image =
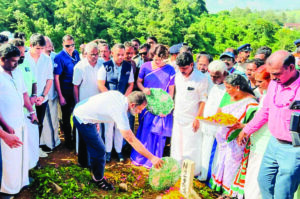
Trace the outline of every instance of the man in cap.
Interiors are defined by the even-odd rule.
[[[295,58],[295,66],[298,71],[300,68],[300,39],[296,40],[294,43],[296,46],[296,50],[293,54]]]
[[[178,43],[180,44],[176,44],[170,47],[169,52],[171,56],[169,59],[169,64],[173,66],[175,69],[175,71],[178,71],[178,66],[176,64],[176,59],[180,51],[180,49],[183,45],[183,43]]]
[[[223,53],[222,53],[220,57],[220,60],[224,62],[227,66],[228,73],[230,74],[234,73],[242,75],[245,77],[246,77],[246,74],[240,71],[235,68],[234,67],[235,61],[235,57],[234,53],[230,52],[231,51],[227,51]]]
[[[236,69],[244,73],[245,73],[246,69],[246,65],[245,63],[248,59],[250,55],[250,53],[252,50],[251,45],[249,44],[245,44],[241,46],[237,49],[239,53],[238,56],[237,60],[237,64],[235,66]]]

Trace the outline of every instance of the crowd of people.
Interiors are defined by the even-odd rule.
[[[300,98],[300,78],[299,74],[300,56],[300,40],[295,41],[296,52],[292,53],[284,50],[273,52],[271,48],[263,46],[256,51],[253,59],[249,59],[252,49],[250,44],[245,44],[237,48],[228,47],[220,56],[214,57],[204,51],[194,55],[190,46],[186,43],[176,44],[170,47],[159,43],[155,37],[149,37],[144,45],[137,38],[111,46],[104,39],[96,39],[80,46],[80,52],[76,50],[75,38],[66,34],[62,39],[62,50],[56,54],[50,38],[38,33],[31,35],[29,40],[30,46],[25,46],[26,39],[24,33],[15,33],[13,38],[0,33],[0,130],[1,194],[18,194],[21,189],[29,184],[29,170],[39,168],[39,158],[45,158],[60,144],[59,131],[63,132],[65,147],[78,153],[78,165],[91,169],[93,180],[102,190],[112,190],[114,186],[105,180],[104,168],[106,163],[111,161],[114,148],[118,161],[123,162],[127,156],[134,165],[159,168],[163,165],[162,156],[171,156],[181,164],[187,158],[195,163],[194,177],[223,194],[222,198],[233,197],[241,199],[300,198],[296,192],[300,183],[300,148],[294,145],[290,131],[291,114],[300,111],[290,109],[291,104]],[[174,110],[166,115],[155,115],[148,111],[146,96],[151,94],[151,88],[159,88],[167,92],[174,101]],[[209,117],[221,112],[230,114],[237,118],[238,122],[232,126],[219,126],[197,120],[198,116]],[[124,147],[132,145],[132,151],[124,150]],[[138,117],[138,126],[135,134],[136,117]]]

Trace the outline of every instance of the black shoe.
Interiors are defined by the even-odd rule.
[[[109,191],[114,189],[113,185],[109,183],[103,178],[101,179],[103,180],[98,181],[94,181],[92,182],[96,183],[99,188],[106,191]]]
[[[52,149],[45,145],[41,145],[40,148],[46,153],[52,153],[53,152]]]
[[[124,158],[122,154],[123,153],[118,153],[118,158],[119,162],[124,162]]]
[[[111,153],[110,152],[106,152],[106,162],[110,162],[111,160]]]

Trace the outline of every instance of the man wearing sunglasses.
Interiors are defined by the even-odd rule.
[[[71,137],[75,138],[75,134],[72,130],[70,120],[71,114],[75,105],[73,93],[73,86],[72,82],[74,66],[78,63],[80,59],[79,54],[77,50],[75,50],[75,45],[74,38],[70,35],[66,35],[62,38],[63,46],[63,50],[55,57],[54,62],[54,81],[57,92],[59,98],[59,102],[61,106],[62,114],[62,129],[64,133],[66,147],[70,149],[74,148],[74,139]]]
[[[150,45],[146,43],[142,45],[141,45],[139,49],[139,53],[138,57],[134,59],[134,60],[136,64],[136,68],[138,69],[142,66],[141,65],[148,61],[150,61],[149,56]]]

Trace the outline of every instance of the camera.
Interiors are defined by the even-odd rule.
[[[293,146],[300,146],[300,112],[293,112],[291,116],[290,127],[291,134],[292,138],[292,142]],[[293,102],[290,107],[291,110],[300,110],[300,101],[298,100],[297,100]]]

